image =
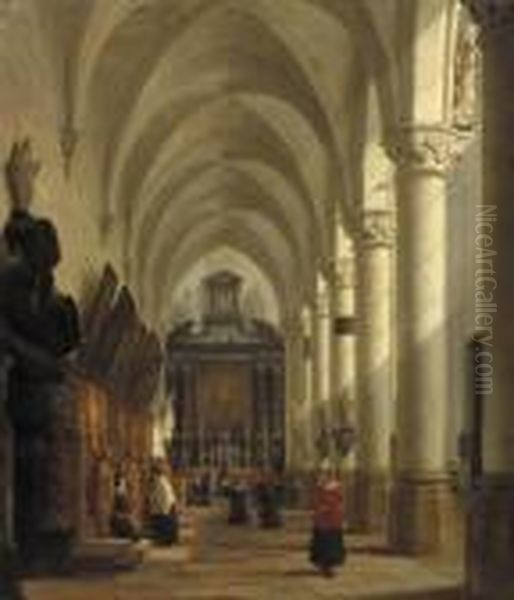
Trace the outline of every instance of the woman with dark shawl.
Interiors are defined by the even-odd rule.
[[[327,465],[325,465],[316,484],[313,496],[313,526],[310,547],[310,561],[327,577],[334,576],[334,567],[343,565],[345,558],[345,548],[342,528],[343,518],[343,498],[341,482],[337,478],[333,470]]]

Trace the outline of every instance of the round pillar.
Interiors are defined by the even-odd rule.
[[[316,303],[316,380],[317,384],[315,402],[316,400],[316,412],[318,416],[318,424],[322,427],[326,427],[330,421],[332,415],[331,406],[331,367],[332,327],[330,294],[330,290],[327,282],[323,276],[319,276]],[[317,430],[316,435],[321,433]]]
[[[391,263],[391,253],[394,237],[393,219],[390,210],[371,210],[364,213],[361,234],[358,247],[359,308],[358,364],[358,395],[359,399],[358,414],[357,465],[358,474],[357,481],[360,499],[360,527],[365,530],[385,529],[388,506],[391,454],[391,440],[393,413],[392,387],[391,326],[392,272]]]
[[[394,495],[394,511],[391,533],[394,544],[402,550],[416,554],[438,552],[445,544],[455,521],[454,498],[451,491],[451,483],[446,473],[445,440],[446,409],[448,402],[448,352],[446,334],[447,307],[446,238],[446,188],[445,173],[450,164],[453,138],[451,132],[443,127],[417,125],[403,127],[397,132],[394,156],[397,164],[398,219],[399,229],[398,278],[398,310],[399,368],[397,416],[396,477]]]
[[[354,426],[357,420],[356,407],[356,384],[357,370],[356,351],[356,332],[354,328],[354,323],[356,306],[355,295],[355,259],[352,255],[339,258],[335,266],[334,288],[335,330],[333,352],[333,378],[332,385],[334,401],[334,416],[344,422],[338,423]],[[353,461],[353,453],[345,461],[346,467],[351,468]]]
[[[313,311],[309,308],[305,308],[302,315],[302,324],[303,340],[302,344],[303,360],[303,404],[301,420],[302,425],[304,450],[304,465],[307,470],[311,469],[315,466],[314,427],[315,408],[314,401],[314,385],[315,381],[314,374],[313,345]]]
[[[333,409],[335,422],[338,427],[356,427],[357,419],[357,340],[355,326],[356,296],[355,290],[356,276],[355,256],[347,255],[339,258],[335,264],[334,283],[334,300],[333,298],[335,328],[332,369],[333,373],[332,385],[334,401]],[[345,517],[347,525],[352,529],[357,529],[359,524],[360,502],[357,492],[356,456],[353,448],[348,455],[344,457],[342,464],[342,478],[345,491],[346,502]]]
[[[285,410],[286,464],[291,471],[298,471],[302,469],[305,459],[303,455],[304,449],[302,414],[303,409],[304,363],[302,322],[300,318],[293,318],[287,323],[286,332],[285,392]]]

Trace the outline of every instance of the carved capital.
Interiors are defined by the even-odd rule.
[[[434,125],[401,125],[391,136],[388,151],[393,161],[401,168],[431,172],[443,174],[450,166],[456,155],[457,147],[454,132],[446,127]]]
[[[393,246],[396,233],[396,229],[393,218],[393,214],[390,210],[384,209],[382,210],[368,210],[363,213],[361,235],[361,243],[363,247],[370,248],[384,247],[389,248]]]
[[[514,0],[461,0],[463,4],[467,7],[471,15],[484,32],[495,30],[500,30],[514,27]]]

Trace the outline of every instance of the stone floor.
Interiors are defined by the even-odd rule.
[[[279,531],[264,531],[251,527],[242,528],[225,525],[222,514],[211,511],[199,514],[197,535],[183,545],[169,549],[150,548],[142,565],[133,571],[107,575],[82,575],[67,579],[46,579],[27,581],[24,586],[28,600],[285,600],[337,599],[414,600],[454,600],[461,597],[459,592],[460,574],[458,568],[424,563],[389,553],[375,541],[366,538],[350,536],[348,540],[349,556],[345,567],[332,579],[321,578],[311,567],[307,560],[308,527],[305,516],[294,513],[288,514],[286,527]]]

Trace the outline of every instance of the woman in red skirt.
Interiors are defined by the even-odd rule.
[[[334,573],[334,567],[343,565],[345,558],[345,550],[342,526],[343,522],[343,499],[341,483],[333,470],[325,466],[322,471],[314,489],[313,500],[313,527],[310,548],[310,560],[320,571],[324,576],[331,577]]]

